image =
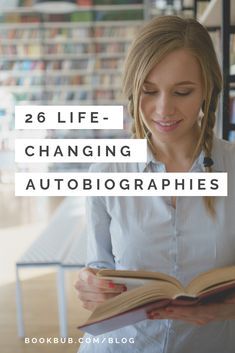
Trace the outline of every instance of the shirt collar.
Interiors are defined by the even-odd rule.
[[[145,162],[139,162],[138,164],[138,168],[139,172],[143,172],[148,171],[148,169],[152,162],[153,163],[154,163],[158,165],[158,164],[162,164],[163,166],[163,163],[159,161],[157,161],[151,150],[151,147],[150,149],[148,142],[147,144],[147,161]]]
[[[164,163],[163,163],[156,158],[152,152],[151,148],[150,148],[148,142],[147,144],[147,160],[144,164],[144,162],[139,162],[138,164],[138,168],[139,172],[145,172],[151,170],[151,164],[154,164],[155,168],[154,169],[158,172],[164,172],[166,171]],[[202,172],[204,171],[204,167],[203,162],[205,155],[204,151],[201,151],[198,157],[197,158],[194,162],[190,170],[190,172]]]

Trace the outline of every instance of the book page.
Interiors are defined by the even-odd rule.
[[[213,289],[214,288],[218,288],[228,284],[231,282],[235,281],[235,266],[229,266],[231,267],[227,267],[216,269],[200,274],[191,281],[186,288],[186,292],[193,295],[200,295],[200,294]]]
[[[112,280],[115,284],[122,284],[126,286],[128,291],[129,290],[130,290],[147,284],[156,282],[156,280],[139,278],[120,277],[114,277],[110,276],[108,277],[102,276],[102,279]]]
[[[114,282],[116,277],[123,278],[134,279],[138,278],[140,280],[159,280],[168,283],[168,282],[173,284],[184,292],[184,289],[181,284],[175,277],[159,272],[144,271],[140,270],[141,271],[123,270],[117,270],[101,269],[95,274],[100,277],[104,277],[108,278],[112,277],[112,278]],[[131,283],[129,280],[129,285],[131,285]],[[134,287],[134,280],[133,282],[132,281]],[[120,282],[115,282],[118,283]],[[136,284],[138,283],[137,281]]]
[[[154,283],[150,283],[138,288],[133,289],[129,291],[123,293],[98,305],[88,320],[87,324],[102,320],[114,316],[132,309],[137,308],[145,304],[157,302],[161,300],[171,300],[179,291],[178,287],[170,283],[165,282],[161,281],[154,281]]]

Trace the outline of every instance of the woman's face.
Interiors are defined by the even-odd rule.
[[[198,119],[203,100],[203,86],[200,66],[197,60],[189,50],[185,49],[179,49],[169,54],[150,71],[143,85],[140,100],[141,115],[145,124],[152,133],[153,142],[174,142],[186,138],[195,138],[198,132]]]

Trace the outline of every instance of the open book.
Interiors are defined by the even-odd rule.
[[[98,271],[96,276],[111,280],[115,283],[121,283],[126,285],[128,289],[127,291],[98,305],[86,322],[78,327],[82,331],[95,335],[101,334],[110,331],[147,319],[147,312],[154,308],[164,307],[168,305],[195,305],[199,303],[222,300],[227,295],[234,291],[235,293],[235,266],[215,269],[202,273],[197,276],[185,287],[174,277],[159,272],[139,271],[117,270],[102,269]]]

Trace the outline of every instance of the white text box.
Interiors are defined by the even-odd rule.
[[[86,162],[90,163],[97,162],[147,162],[147,139],[15,139],[15,161],[19,163],[73,163]]]
[[[18,196],[227,196],[227,173],[15,173],[15,195]]]
[[[80,105],[78,106],[28,106],[15,106],[15,128],[18,129],[123,129],[123,106],[120,105],[116,106],[89,105],[85,106]]]

